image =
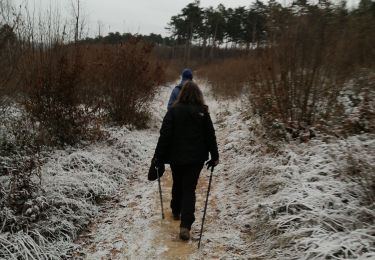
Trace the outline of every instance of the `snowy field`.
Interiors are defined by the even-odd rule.
[[[147,181],[146,175],[157,141],[160,124],[164,114],[171,87],[162,87],[151,106],[153,117],[150,130],[130,130],[126,128],[108,128],[109,137],[106,141],[80,149],[57,151],[51,154],[42,168],[42,190],[39,197],[33,203],[38,207],[45,204],[46,209],[45,218],[32,226],[33,236],[41,239],[37,246],[30,237],[21,232],[16,234],[0,233],[0,255],[5,255],[5,259],[59,259],[63,257],[78,259],[282,259],[375,259],[375,206],[369,203],[365,192],[363,179],[355,169],[360,168],[369,173],[375,169],[375,139],[373,135],[364,134],[344,139],[323,136],[318,133],[316,138],[307,143],[292,142],[288,144],[279,145],[277,154],[266,153],[261,137],[262,128],[257,117],[247,117],[243,100],[219,101],[214,98],[205,84],[201,83],[215,125],[220,151],[221,163],[215,170],[213,185],[201,250],[196,249],[208,176],[208,172],[203,170],[197,192],[197,219],[192,229],[192,241],[185,243],[177,240],[178,226],[170,217],[169,201],[171,183],[169,169],[163,178],[164,208],[167,217],[165,221],[160,221],[160,208],[156,183]],[[48,233],[55,237],[54,241],[44,241],[40,235]],[[0,183],[5,186],[8,180],[1,176]]]
[[[203,252],[207,255],[214,251],[217,244],[223,244],[224,239],[227,246],[224,259],[250,258],[255,259],[375,259],[375,228],[374,224],[375,210],[374,205],[367,202],[368,196],[363,187],[363,176],[352,172],[355,168],[362,168],[369,174],[374,174],[375,164],[375,136],[365,134],[344,139],[328,138],[323,141],[321,135],[307,143],[293,143],[279,147],[278,153],[273,155],[265,153],[261,142],[254,133],[262,129],[255,118],[246,119],[240,105],[236,107],[232,105],[220,112],[218,126],[221,139],[222,159],[223,164],[218,168],[217,187],[213,194],[221,201],[217,209],[212,209],[211,216],[217,214],[207,227],[207,231],[210,242]]]

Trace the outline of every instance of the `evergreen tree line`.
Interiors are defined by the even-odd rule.
[[[347,9],[345,1],[335,5],[328,0],[321,0],[316,4],[311,3],[306,0],[296,0],[289,6],[284,6],[274,0],[270,0],[267,4],[259,0],[247,7],[241,6],[234,8],[228,8],[221,4],[215,8],[211,7],[205,8],[200,6],[200,1],[196,0],[182,9],[180,13],[172,17],[167,28],[177,44],[185,44],[188,57],[191,45],[202,47],[204,56],[207,46],[211,46],[211,55],[215,47],[237,48],[246,49],[271,42],[277,38],[278,34],[282,34],[293,22],[298,22],[297,17],[311,16],[315,16],[317,21],[322,17],[328,18],[332,21],[337,21],[341,20],[344,22],[349,19],[366,16],[372,18],[368,22],[374,23],[375,11],[375,2],[368,0],[361,0],[358,6],[352,10]]]
[[[288,6],[284,6],[274,0],[270,0],[267,4],[259,0],[248,6],[241,6],[234,8],[228,8],[221,4],[216,7],[202,7],[199,0],[196,0],[183,8],[179,14],[172,16],[166,28],[169,32],[169,36],[152,33],[148,35],[115,32],[111,32],[105,36],[99,35],[93,38],[88,37],[79,42],[84,43],[99,43],[118,44],[123,43],[133,38],[137,38],[149,43],[159,46],[166,46],[174,48],[161,50],[163,57],[183,59],[186,66],[191,59],[204,58],[225,57],[239,54],[235,52],[222,52],[229,49],[246,50],[277,41],[278,37],[286,31],[295,23],[307,16],[313,16],[318,22],[321,18],[331,24],[342,22],[341,27],[353,27],[357,30],[361,31],[367,30],[362,28],[367,23],[375,23],[375,2],[371,0],[361,0],[356,8],[349,10],[344,0],[339,4],[334,4],[328,0],[322,0],[314,4],[304,0],[297,0]]]
[[[138,34],[126,33],[115,32],[111,32],[107,34],[109,35],[103,36],[100,35],[93,38],[89,37],[85,38],[86,39],[79,41],[82,43],[97,43],[118,44],[123,43],[130,40],[131,39],[135,38],[143,40],[143,41],[157,45],[173,46],[175,43],[174,39],[170,37],[163,37],[163,36],[159,34],[151,33],[147,35]]]
[[[286,125],[313,125],[319,122],[334,120],[336,125],[342,125],[344,115],[339,98],[351,80],[359,78],[367,79],[356,85],[355,94],[374,87],[370,84],[375,66],[375,3],[369,0],[362,0],[356,9],[348,10],[345,4],[335,5],[328,1],[321,1],[315,5],[302,0],[298,0],[287,8],[272,0],[266,5],[258,1],[248,8],[227,9],[221,5],[215,10],[224,18],[219,31],[219,23],[215,23],[215,30],[207,34],[207,20],[199,20],[196,14],[210,9],[202,9],[197,1],[189,5],[177,16],[173,17],[170,26],[175,38],[186,45],[184,60],[188,65],[194,60],[196,51],[200,50],[203,55],[209,48],[209,58],[214,56],[215,61],[199,70],[200,76],[207,78],[216,93],[226,96],[241,95],[248,96],[254,113],[261,116],[265,126],[272,126],[275,120]],[[370,119],[349,123],[351,131],[369,131]],[[229,51],[235,50],[242,55],[231,59],[220,59],[226,45]],[[232,14],[241,12],[244,11],[245,15],[237,21],[237,26],[232,26]],[[363,112],[361,118],[371,118],[371,112]],[[369,111],[365,104],[362,111]],[[193,30],[183,31],[185,27]],[[257,17],[254,21],[248,17]],[[196,11],[193,16],[191,9]],[[207,56],[201,55],[208,61]]]

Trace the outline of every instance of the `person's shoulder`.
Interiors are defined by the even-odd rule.
[[[197,105],[196,108],[200,113],[203,113],[207,115],[209,114],[209,107],[206,105]]]
[[[172,91],[174,93],[176,93],[180,91],[182,89],[178,86],[175,86]]]
[[[171,107],[175,109],[173,110],[176,110],[186,107],[186,105],[182,103],[176,103]]]
[[[189,108],[194,111],[200,113],[198,114],[209,115],[209,109],[207,105],[189,105]]]
[[[185,107],[185,104],[176,102],[176,103],[173,104],[173,106],[171,106],[171,110],[176,111],[176,110],[180,110],[180,109]]]

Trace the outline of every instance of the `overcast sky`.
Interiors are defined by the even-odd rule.
[[[109,26],[111,31],[115,31],[148,34],[152,32],[167,35],[167,31],[164,29],[172,16],[177,14],[188,4],[192,2],[192,0],[83,0],[85,10],[90,18],[92,26],[96,25],[98,20],[102,21],[106,26],[107,32]],[[241,5],[249,5],[253,2],[250,0],[201,0],[201,6],[216,6],[221,3],[228,7],[230,6],[235,7]],[[93,30],[97,31],[97,27]]]
[[[102,34],[106,34],[111,31],[113,32],[118,31],[121,33],[126,32],[148,34],[152,32],[165,36],[169,33],[164,29],[172,16],[178,14],[187,4],[193,2],[193,0],[81,0],[83,11],[88,22],[89,32],[90,35],[96,35],[98,32],[98,20],[103,24]],[[216,6],[221,3],[228,7],[247,6],[251,4],[254,0],[201,0],[201,6]],[[37,8],[50,6],[51,1],[58,4],[66,15],[68,12],[71,0],[29,0],[28,3],[35,1]],[[291,0],[280,0],[281,3],[286,3]],[[357,2],[358,0],[348,0]]]

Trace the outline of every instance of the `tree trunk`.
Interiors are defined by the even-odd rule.
[[[201,58],[204,59],[205,59],[206,54],[207,42],[207,29],[206,29],[203,40],[202,53]]]
[[[190,63],[191,53],[192,40],[193,36],[193,23],[191,23],[190,30],[190,39],[189,37],[188,44],[187,61],[185,66],[190,66],[189,63]]]
[[[216,46],[216,40],[218,27],[218,23],[216,23],[215,28],[214,34],[212,42],[212,44],[210,52],[210,59],[212,60],[214,57],[214,49]]]
[[[75,14],[75,30],[74,41],[77,42],[79,38],[79,27],[80,11],[80,0],[77,0],[77,4]]]

